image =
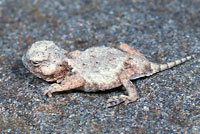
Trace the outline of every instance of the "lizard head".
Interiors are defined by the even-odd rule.
[[[38,77],[43,79],[47,81],[55,81],[64,77],[66,68],[67,68],[67,64],[64,60],[67,53],[68,52],[64,50],[55,45],[54,42],[50,41],[47,41],[43,40],[45,41],[40,41],[33,43],[26,53],[23,55],[22,60],[25,67],[31,72]]]

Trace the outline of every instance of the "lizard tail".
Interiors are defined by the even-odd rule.
[[[158,72],[163,71],[165,70],[173,67],[183,63],[195,57],[194,55],[190,55],[192,56],[188,56],[184,58],[171,62],[169,62],[165,64],[159,64],[153,63],[149,64],[151,65],[151,71],[152,69],[151,73],[148,74],[148,76],[149,76]]]

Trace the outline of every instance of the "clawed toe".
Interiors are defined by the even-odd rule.
[[[114,96],[110,98],[109,98],[107,102],[107,107],[110,108],[108,107],[113,107],[122,103],[126,100],[125,99],[118,96]]]
[[[43,94],[51,98],[52,96],[51,90],[50,89],[46,89],[48,90],[45,90]]]
[[[135,100],[128,98],[130,97],[125,95],[122,95],[118,96],[114,96],[108,99],[107,104],[107,106],[108,108],[116,106],[122,103],[128,104],[135,101]]]
[[[133,102],[130,98],[129,96],[124,95],[120,95],[120,98],[124,100],[124,102],[126,105],[132,102]]]
[[[52,97],[52,93],[56,92],[56,90],[57,92],[59,88],[60,90],[60,86],[57,84],[52,84],[48,89],[44,91],[44,95],[47,95],[48,97]]]

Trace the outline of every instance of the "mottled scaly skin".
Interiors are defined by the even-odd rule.
[[[139,73],[140,74],[149,69],[150,62],[143,56],[133,55],[123,52],[120,50],[103,46],[104,47],[94,47],[90,48],[85,51],[81,52],[79,56],[75,57],[71,62],[67,62],[69,63],[69,65],[73,66],[73,71],[76,73],[85,80],[86,85],[85,83],[83,90],[88,92],[92,92],[96,91],[101,90],[111,89],[122,85],[119,76],[121,72],[129,68],[135,67],[133,69],[135,73]]]
[[[57,46],[51,41],[38,41],[31,46],[23,57],[22,60],[26,68],[30,70],[34,74],[38,77],[43,79],[47,81],[56,81],[48,89],[44,91],[44,94],[51,97],[53,92],[66,91],[76,89],[85,90],[83,91],[89,92],[102,91],[111,89],[122,85],[126,88],[128,95],[115,96],[108,99],[108,107],[114,106],[119,104],[123,102],[127,103],[131,102],[136,101],[138,97],[135,85],[134,86],[130,80],[134,80],[142,77],[149,76],[163,70],[167,69],[191,59],[194,56],[189,56],[185,58],[164,64],[159,64],[153,63],[146,59],[145,56],[136,50],[130,47],[126,44],[120,44],[119,48],[112,48],[103,46],[99,47],[91,47],[84,51],[78,51],[68,52],[62,49]]]

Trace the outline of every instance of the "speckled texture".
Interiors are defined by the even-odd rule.
[[[27,69],[38,77],[43,79],[49,82],[55,81],[59,79],[62,79],[65,74],[66,66],[67,63],[64,60],[67,53],[64,49],[60,49],[59,47],[55,45],[53,41],[48,41],[44,40],[46,41],[39,41],[32,44],[31,46],[23,56],[22,59],[22,61],[24,65]]]
[[[78,56],[71,60],[73,64],[71,65],[74,71],[75,72],[81,77],[85,80],[86,84],[84,91],[93,91],[103,90],[101,91],[107,90],[118,87],[123,84],[120,81],[120,74],[128,68],[125,64],[127,61],[130,66],[129,68],[134,67],[132,74],[133,75],[136,73],[141,73],[141,74],[148,70],[149,69],[148,67],[145,71],[145,66],[149,66],[149,61],[142,55],[140,56],[136,55],[132,55],[119,49],[120,44],[116,45],[117,48],[101,46],[102,47],[93,47],[89,48],[84,51],[81,52],[79,56]],[[126,80],[128,79],[127,77]]]
[[[125,61],[127,57],[125,56],[126,54],[116,49],[105,47],[93,47],[88,49],[79,56],[81,58],[77,58],[75,59],[76,69],[83,78],[88,82],[92,84],[93,83],[98,83],[103,86],[109,85],[110,84],[118,80],[118,75],[121,71],[123,66],[123,62]]]
[[[146,1],[140,0],[94,0],[90,2],[86,0],[71,0],[67,1],[63,0],[58,1],[48,0],[42,2],[23,0],[16,1],[12,0],[1,0],[0,3],[0,100],[0,131],[3,133],[18,133],[22,132],[37,133],[48,133],[52,132],[69,133],[141,133],[176,133],[181,132],[197,134],[200,130],[200,92],[200,64],[195,60],[186,63],[148,78],[141,79],[134,82],[137,86],[140,97],[136,102],[127,106],[123,105],[109,109],[104,109],[105,101],[108,97],[121,94],[123,91],[121,87],[112,92],[86,94],[82,92],[67,93],[56,95],[52,98],[48,98],[40,94],[50,84],[34,76],[25,69],[21,61],[22,55],[33,42],[46,39],[55,41],[61,47],[67,50],[85,49],[91,46],[100,46],[103,44],[109,46],[122,42],[129,44],[146,55],[148,59],[154,62],[162,63],[188,55],[195,54],[199,57],[200,45],[200,17],[199,0],[158,0],[150,0]]]

